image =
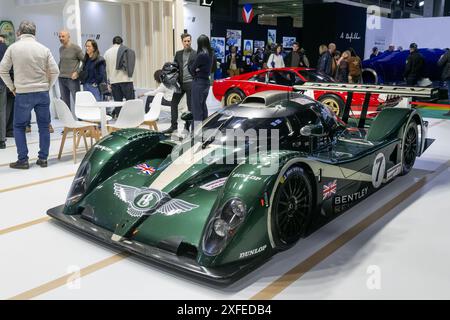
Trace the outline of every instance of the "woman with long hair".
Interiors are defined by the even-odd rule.
[[[197,56],[194,62],[190,67],[189,70],[193,77],[191,99],[191,105],[194,123],[204,121],[208,116],[208,112],[206,102],[209,93],[210,83],[210,76],[212,68],[213,58],[213,50],[211,47],[209,38],[205,35],[202,34],[197,40]]]
[[[279,44],[277,45],[276,45],[274,53],[271,54],[268,60],[267,64],[269,69],[272,68],[283,68],[285,67],[284,60],[282,54],[283,47]]]
[[[86,51],[84,60],[83,67],[80,77],[81,82],[83,85],[83,90],[91,92],[93,94],[97,101],[103,101],[102,95],[105,90],[107,85],[106,68],[106,64],[105,59],[101,56],[99,51],[97,42],[92,39],[88,39],[85,43],[85,47]]]
[[[343,52],[341,57],[340,58],[337,63],[338,67],[337,76],[336,78],[337,82],[344,83],[348,83],[349,81],[349,67],[348,60],[351,56],[351,52],[347,50]]]
[[[359,56],[358,56],[353,48],[349,48],[348,50],[350,53],[350,57],[348,58],[349,70],[349,83],[361,83],[362,77],[361,78],[362,72],[362,62]]]
[[[330,53],[327,46],[323,44],[319,46],[319,58],[317,67],[317,71],[328,75],[332,76],[332,60],[333,58]]]

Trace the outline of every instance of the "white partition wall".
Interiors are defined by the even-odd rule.
[[[409,48],[410,43],[414,42],[418,44],[419,48],[443,48],[450,47],[450,33],[447,31],[450,30],[450,17],[417,18],[403,19],[391,19],[380,17],[380,28],[366,29],[365,58],[369,58],[372,46],[377,46],[382,51],[386,50],[390,43],[394,44],[396,47],[402,46],[405,50]]]
[[[394,20],[393,37],[394,44],[402,46],[405,50],[409,48],[410,43],[415,42],[419,45],[420,48],[445,48],[450,47],[450,17],[435,17],[431,18],[403,19]]]
[[[184,27],[192,36],[192,45],[195,50],[197,46],[197,39],[202,33],[210,37],[210,26],[211,22],[210,13],[210,8],[208,7],[200,6],[196,4],[192,4],[186,3],[184,6],[184,14],[185,12],[184,21]]]

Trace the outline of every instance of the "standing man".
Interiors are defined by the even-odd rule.
[[[51,115],[49,105],[50,105],[49,90],[56,81],[58,77],[59,73],[58,67],[49,49],[38,42],[35,37],[36,31],[36,27],[34,23],[29,21],[23,21],[20,25],[17,33],[19,40],[8,48],[0,65],[0,76],[8,87],[16,97],[14,108],[14,134],[18,155],[18,160],[10,164],[10,167],[14,169],[29,169],[27,141],[26,143],[25,128],[31,117],[31,111],[34,109],[39,130],[39,144],[40,150],[36,164],[42,167],[47,167],[47,161],[50,143],[50,136],[49,127]],[[12,81],[9,71],[14,66],[14,81]]]
[[[334,78],[336,77],[337,73],[337,63],[335,59],[334,58],[335,53],[337,48],[336,49],[336,44],[332,43],[331,42],[328,46],[328,50],[331,57],[331,72],[330,76]]]
[[[422,55],[418,51],[418,47],[416,43],[411,43],[410,48],[410,54],[406,61],[406,65],[404,74],[404,78],[406,79],[407,86],[416,86],[419,79],[423,78],[424,72],[425,61]]]
[[[132,78],[135,66],[135,52],[131,49],[123,45],[123,39],[119,36],[115,36],[113,39],[113,46],[106,51],[104,57],[106,61],[106,71],[108,80],[111,85],[112,94],[114,101],[123,101],[123,99],[130,100],[135,99],[134,87]],[[117,117],[120,111],[120,108],[115,108],[112,116]]]
[[[447,49],[444,55],[441,56],[438,62],[438,66],[443,69],[442,70],[442,80],[447,83],[446,84],[448,92],[448,101],[450,105],[450,50],[448,49]],[[450,109],[448,112],[443,115],[445,116],[450,116]]]
[[[304,53],[301,49],[300,51],[300,46],[299,42],[294,42],[292,49],[292,51],[286,56],[285,61],[285,66],[288,67],[296,67],[294,68],[301,67],[309,67],[309,62]]]
[[[178,92],[174,92],[171,104],[171,125],[169,129],[162,132],[164,133],[171,133],[177,130],[178,126],[178,105],[184,94],[186,94],[186,98],[188,109],[191,112],[191,89],[193,77],[189,71],[190,66],[193,64],[196,58],[196,51],[191,48],[191,44],[192,38],[190,34],[185,33],[181,35],[183,50],[177,51],[174,58],[174,62],[178,65],[179,72],[179,76],[178,81],[181,87],[181,92],[177,93]]]
[[[7,89],[5,84],[0,77],[0,149],[5,149],[6,147],[5,140],[6,142],[6,135],[7,117],[6,113],[7,99]],[[7,47],[5,43],[6,37],[2,34],[0,34],[0,63],[6,53]]]
[[[60,58],[59,66],[60,72],[59,79],[59,86],[62,100],[68,105],[75,117],[75,104],[71,105],[71,96],[75,103],[76,92],[80,91],[80,82],[78,78],[81,63],[83,62],[84,56],[82,50],[78,45],[74,44],[70,41],[70,33],[65,30],[59,31],[59,39],[62,46],[59,48]]]

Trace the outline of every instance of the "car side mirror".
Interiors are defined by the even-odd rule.
[[[186,121],[191,121],[193,120],[193,116],[191,112],[184,112],[181,116],[181,120]]]
[[[305,125],[305,126],[301,128],[300,133],[303,136],[312,136],[321,137],[325,135],[326,135],[324,128],[321,124],[316,124],[318,125]]]

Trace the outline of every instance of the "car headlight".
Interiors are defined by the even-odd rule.
[[[222,251],[235,233],[237,229],[243,222],[247,213],[246,205],[243,201],[237,198],[234,198],[227,201],[223,207],[213,216],[206,229],[203,240],[203,252],[208,255],[212,256],[217,255]]]
[[[81,165],[72,183],[68,196],[66,200],[66,206],[69,206],[74,204],[75,203],[83,196],[86,191],[87,187],[87,179],[89,175],[90,170],[90,166],[89,163],[84,163],[86,164]]]

